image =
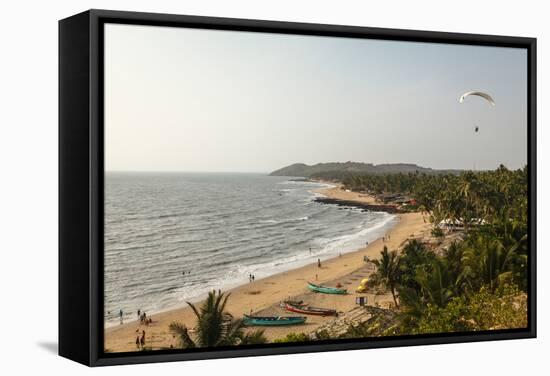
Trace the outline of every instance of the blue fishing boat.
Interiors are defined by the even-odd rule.
[[[313,291],[328,294],[338,294],[342,295],[347,294],[347,290],[345,289],[334,287],[330,287],[319,285],[314,284],[310,282],[308,282],[308,288]]]
[[[251,316],[245,314],[243,320],[245,324],[251,326],[274,326],[293,325],[302,324],[306,322],[306,317],[292,316],[266,316],[262,317],[258,316]]]

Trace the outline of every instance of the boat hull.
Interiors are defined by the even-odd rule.
[[[257,317],[245,315],[243,320],[245,325],[252,326],[278,326],[297,325],[305,323],[307,318],[305,317],[282,316],[278,317],[277,316],[269,317]]]
[[[332,294],[343,295],[347,294],[347,290],[345,289],[331,287],[316,285],[309,282],[308,283],[308,288],[313,291],[328,294]]]
[[[335,316],[337,315],[337,311],[332,309],[318,308],[310,307],[302,307],[296,306],[286,303],[284,307],[287,311],[303,314],[309,315],[324,316]]]

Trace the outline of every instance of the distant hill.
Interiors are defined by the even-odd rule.
[[[287,176],[312,178],[316,177],[325,178],[340,179],[346,176],[355,175],[405,173],[424,173],[428,174],[451,173],[459,173],[459,170],[436,170],[429,168],[419,166],[415,164],[400,163],[390,164],[382,164],[376,165],[369,163],[351,162],[350,161],[343,163],[336,162],[330,163],[319,163],[311,166],[301,163],[296,163],[271,172],[269,176]]]

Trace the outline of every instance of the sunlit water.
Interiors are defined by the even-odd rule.
[[[312,190],[328,186],[320,183],[292,181],[284,177],[272,177],[260,174],[162,173],[107,173],[105,180],[105,318],[107,325],[117,322],[119,309],[123,310],[125,319],[135,319],[138,308],[150,314],[183,305],[186,301],[199,299],[212,289],[227,289],[247,282],[250,272],[258,279],[316,261],[354,250],[378,237],[394,224],[395,217],[386,213],[373,212],[316,203]]]

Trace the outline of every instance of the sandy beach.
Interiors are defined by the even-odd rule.
[[[335,187],[315,190],[314,192],[319,193],[327,197],[337,199],[354,201],[362,203],[371,204],[375,204],[377,203],[374,197],[370,195],[344,190],[340,184],[329,182],[325,183],[330,184],[336,185]]]
[[[364,263],[364,256],[374,259],[378,257],[384,245],[391,249],[400,249],[408,238],[425,236],[430,231],[430,224],[424,222],[421,213],[397,214],[398,221],[392,229],[388,231],[386,240],[378,239],[364,248],[328,259],[321,259],[321,269],[315,263],[258,280],[230,290],[231,295],[228,301],[227,310],[238,319],[243,313],[291,315],[278,307],[280,302],[289,298],[296,300],[303,300],[312,306],[334,308],[344,313],[355,307],[356,289],[359,281],[374,272],[372,264]],[[168,330],[170,323],[177,321],[191,328],[195,325],[195,317],[190,308],[186,307],[152,315],[153,324],[141,325],[136,321],[105,329],[105,350],[109,352],[121,352],[136,351],[136,330],[146,330],[146,345],[154,350],[176,346],[176,340]],[[333,318],[309,316],[305,325],[265,328],[265,335],[270,341],[284,336],[289,333],[311,332]],[[364,202],[374,203],[374,198],[367,195],[344,191],[339,187],[315,190],[327,197]],[[330,285],[339,283],[348,289],[349,295],[331,295],[312,293],[307,288],[307,281]],[[391,295],[360,294],[367,297],[369,305],[378,304],[382,306],[390,304]]]

